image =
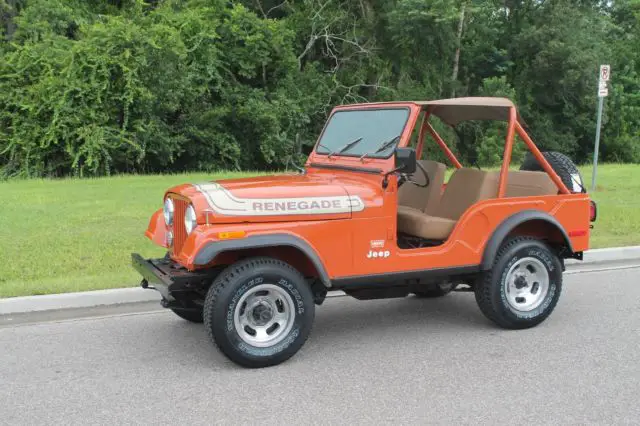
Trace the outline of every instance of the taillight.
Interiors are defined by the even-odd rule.
[[[593,222],[596,220],[597,216],[597,207],[596,203],[592,200],[590,202],[590,221]]]

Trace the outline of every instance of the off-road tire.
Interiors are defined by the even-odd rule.
[[[542,153],[556,173],[571,192],[586,192],[585,183],[577,167],[569,157],[559,152],[552,151],[548,151]],[[519,170],[534,171],[545,171],[535,157],[528,151]]]
[[[177,316],[191,322],[196,323],[203,323],[203,309],[191,309],[187,310],[175,309],[171,309]]]
[[[554,309],[560,296],[562,287],[562,264],[556,253],[544,242],[530,237],[514,237],[504,242],[497,254],[491,270],[483,272],[478,278],[475,287],[475,298],[480,309],[486,317],[501,327],[509,329],[524,329],[533,327],[544,321]],[[520,260],[525,258],[536,259],[545,267],[548,275],[548,290],[546,295],[539,306],[529,312],[522,312],[516,311],[510,307],[505,290],[505,283],[510,267]]]
[[[442,297],[450,293],[454,290],[456,286],[452,283],[448,282],[438,282],[431,285],[424,290],[416,291],[413,292],[416,297],[421,298],[433,298]]]
[[[315,314],[315,306],[312,291],[302,275],[289,264],[270,257],[256,257],[242,260],[226,268],[215,280],[207,292],[204,305],[204,325],[211,339],[224,355],[232,361],[244,367],[257,368],[272,366],[286,361],[299,351],[306,341],[311,331]],[[295,307],[292,312],[293,324],[290,330],[283,339],[272,346],[264,347],[252,346],[242,339],[235,326],[234,315],[236,307],[245,293],[262,284],[272,284],[284,290],[291,298]]]

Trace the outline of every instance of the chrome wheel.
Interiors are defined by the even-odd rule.
[[[261,284],[244,293],[236,306],[234,314],[234,323],[237,333],[244,342],[256,347],[268,347],[276,344],[286,337],[294,324],[295,314],[295,305],[289,293],[282,288],[272,284]]]
[[[504,289],[507,301],[510,308],[515,311],[524,312],[529,312],[539,307],[546,297],[549,290],[549,275],[546,267],[540,260],[531,257],[527,257],[519,260],[513,264],[507,273],[506,279],[504,282]]]

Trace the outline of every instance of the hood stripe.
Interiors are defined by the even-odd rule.
[[[258,216],[281,215],[306,215],[329,214],[347,213],[364,210],[365,206],[361,198],[357,196],[331,196],[309,197],[273,198],[241,198],[234,196],[226,189],[216,183],[209,182],[202,184],[193,184],[194,188],[202,193],[213,211],[222,215],[231,216]]]

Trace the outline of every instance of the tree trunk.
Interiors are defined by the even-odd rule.
[[[6,0],[4,8],[0,7],[0,22],[4,28],[5,38],[8,41],[12,39],[16,29],[14,19],[17,14],[17,6],[18,0]]]
[[[360,0],[361,13],[368,32],[369,41],[373,40],[375,46],[376,28],[376,12],[371,0]],[[369,66],[365,83],[367,84],[366,93],[366,99],[370,100],[377,95],[377,85],[379,77],[379,73],[376,68]]]
[[[452,79],[452,83],[451,97],[455,97],[455,89],[457,81],[459,68],[459,62],[461,50],[461,41],[463,32],[463,28],[465,15],[466,2],[462,2],[460,10],[460,15],[457,32],[456,44],[456,48],[453,65]]]

